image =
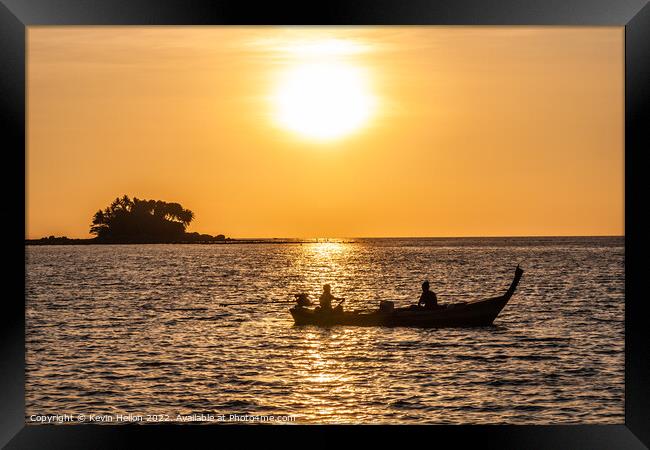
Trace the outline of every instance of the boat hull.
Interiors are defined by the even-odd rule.
[[[433,328],[456,327],[478,327],[491,325],[512,296],[524,271],[517,266],[514,280],[504,295],[465,303],[453,304],[430,310],[415,308],[402,308],[390,312],[376,311],[366,313],[356,312],[324,313],[319,311],[297,306],[289,309],[296,325],[333,326],[337,325],[358,326],[412,327]]]

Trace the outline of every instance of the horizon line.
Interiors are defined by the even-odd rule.
[[[625,234],[591,234],[579,235],[488,235],[480,236],[476,235],[456,236],[362,236],[331,236],[309,237],[234,237],[226,235],[226,239],[237,240],[302,240],[351,239],[474,239],[497,238],[585,238],[608,237],[625,237]],[[64,235],[54,237],[65,237],[69,239],[94,239],[94,237],[69,237]],[[36,238],[25,237],[24,240],[31,240],[46,239],[50,236],[44,236]]]

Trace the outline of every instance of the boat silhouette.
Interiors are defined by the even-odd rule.
[[[294,306],[289,310],[296,325],[306,325],[329,326],[339,325],[356,326],[382,326],[393,327],[397,326],[431,328],[456,327],[475,327],[491,325],[513,295],[523,274],[523,270],[518,265],[515,270],[514,278],[506,292],[500,296],[440,306],[434,309],[426,309],[414,307],[399,308],[390,310],[385,308],[370,312],[326,312],[301,306]]]

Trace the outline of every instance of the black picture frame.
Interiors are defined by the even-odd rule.
[[[489,448],[643,448],[650,445],[650,418],[648,406],[650,397],[649,343],[643,282],[645,247],[642,242],[647,223],[644,214],[643,151],[649,149],[650,9],[646,0],[489,0],[428,1],[424,0],[335,0],[299,3],[201,0],[0,0],[0,106],[6,174],[2,179],[6,205],[2,219],[8,263],[3,273],[5,293],[0,322],[0,380],[0,444],[12,448],[118,448],[130,446],[134,439],[159,440],[180,439],[186,444],[193,438],[221,439],[224,434],[238,433],[239,445],[260,434],[284,441],[313,439],[336,444],[338,436],[353,432],[361,438],[382,439],[395,436],[399,439],[421,439],[437,444],[448,442],[458,445],[473,443]],[[625,26],[625,290],[625,423],[620,425],[540,426],[460,426],[364,427],[175,426],[26,425],[24,393],[25,375],[25,312],[24,308],[25,250],[25,165],[26,149],[25,98],[26,27],[37,25],[113,25],[510,25]]]

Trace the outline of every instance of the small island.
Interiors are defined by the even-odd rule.
[[[185,231],[196,215],[191,210],[183,208],[179,203],[174,203],[157,200],[131,199],[127,194],[116,198],[108,207],[99,210],[93,215],[89,232],[96,237],[84,239],[51,236],[38,239],[25,239],[25,245],[74,245],[109,244],[229,244],[233,243],[244,244],[266,243],[273,244],[295,244],[317,242],[313,240],[289,239],[231,239],[222,234],[214,235]]]
[[[109,206],[96,212],[92,218],[90,233],[96,237],[87,239],[75,239],[51,236],[38,239],[27,239],[25,244],[38,245],[103,244],[133,244],[156,243],[223,243],[230,240],[222,234],[214,236],[195,232],[189,233],[185,230],[195,217],[192,211],[184,208],[178,203],[173,203],[157,200],[132,199],[126,195],[115,199]]]

